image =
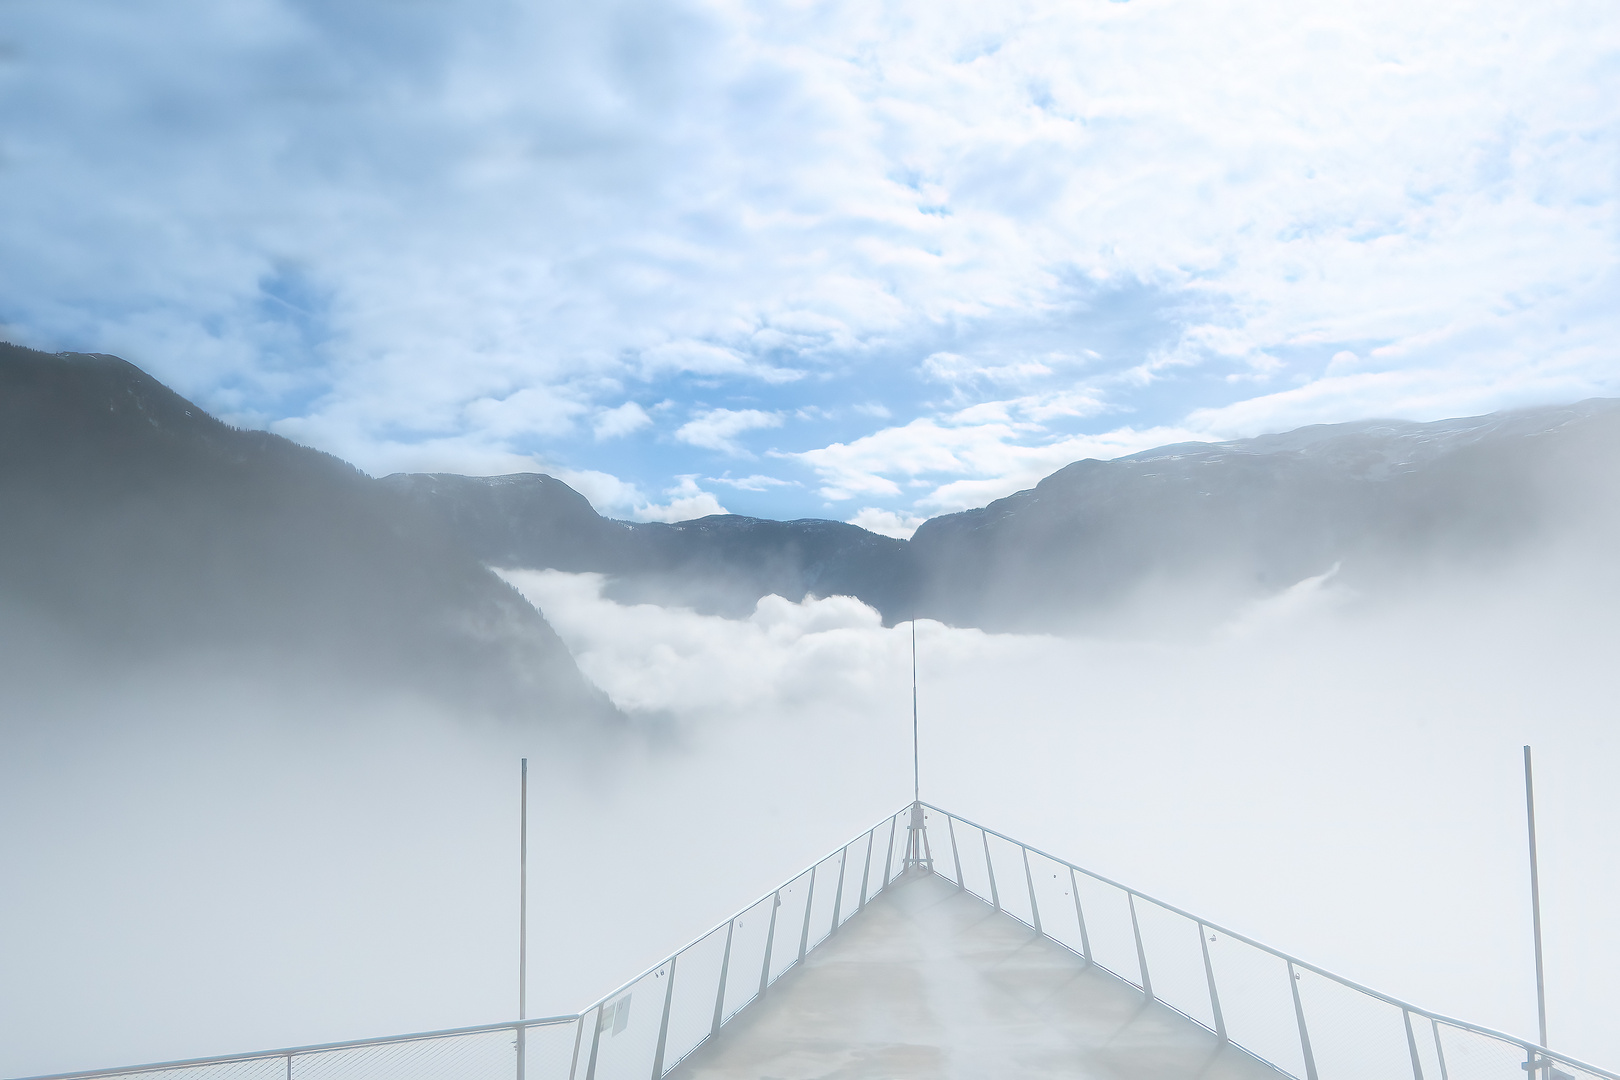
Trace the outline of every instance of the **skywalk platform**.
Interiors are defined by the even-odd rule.
[[[936,874],[912,870],[879,895],[668,1075],[685,1080],[888,1080],[1013,1077],[1115,1080],[1277,1080],[1285,1076],[1168,1008]]]

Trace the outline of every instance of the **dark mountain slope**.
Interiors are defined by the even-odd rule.
[[[1237,442],[1170,446],[1115,460],[1074,462],[1036,485],[987,507],[928,520],[907,544],[829,520],[773,521],[722,515],[669,525],[614,522],[599,517],[582,496],[554,478],[532,474],[490,478],[396,475],[382,481],[446,524],[476,556],[498,566],[605,572],[616,598],[681,604],[728,614],[746,613],[761,595],[852,594],[880,609],[890,623],[916,614],[989,629],[1065,630],[1116,622],[1124,608],[1159,619],[1202,622],[1224,618],[1242,604],[1338,566],[1341,580],[1368,594],[1402,589],[1444,567],[1487,566],[1596,508],[1620,503],[1620,401],[1594,400],[1568,406],[1539,408],[1426,424],[1384,420],[1319,426]]]
[[[3,344],[0,359],[0,611],[8,624],[52,629],[96,656],[147,660],[202,651],[300,672],[324,672],[432,694],[454,705],[534,717],[612,715],[605,698],[584,682],[555,632],[530,605],[468,554],[436,519],[413,514],[394,493],[338,459],[266,433],[231,429],[121,359],[102,355],[50,355]]]
[[[1379,420],[1317,427],[1236,442],[1168,446],[1112,461],[1077,461],[1028,489],[979,509],[932,519],[910,541],[919,574],[918,609],[939,619],[988,628],[1073,629],[1145,598],[1189,618],[1228,612],[1233,605],[1339,566],[1344,582],[1370,592],[1402,588],[1442,567],[1483,566],[1619,497],[1620,401],[1595,399],[1570,406],[1539,408],[1426,424]]]
[[[676,604],[728,615],[747,614],[760,597],[774,593],[798,601],[806,595],[855,595],[885,610],[902,606],[909,595],[910,570],[905,543],[840,522],[812,519],[783,522],[735,515],[718,515],[674,524],[625,522],[600,518],[585,498],[559,480],[542,474],[472,477],[443,474],[395,474],[380,481],[447,525],[476,556],[493,566],[603,572],[611,576],[608,594],[622,601]]]

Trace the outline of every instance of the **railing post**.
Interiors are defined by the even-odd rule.
[[[590,1049],[585,1080],[595,1080],[605,1003],[597,1007],[596,1011],[593,1034],[593,1039]]]
[[[758,995],[762,997],[767,988],[774,941],[774,936],[777,920],[777,909],[781,906],[779,889],[773,896],[773,901],[762,965]]]
[[[1411,1021],[1411,1015],[1409,1010],[1403,1009],[1403,1019],[1413,1073],[1413,1080],[1423,1080],[1422,1069]]]
[[[842,892],[845,878],[845,865],[847,861],[847,844],[840,855],[839,872],[835,894],[835,898],[829,935],[837,930],[840,924]]]
[[[1000,912],[999,895],[996,883],[993,864],[988,844],[988,833],[981,828],[981,838],[985,857],[993,907]]]
[[[584,1015],[581,1014],[576,1024],[576,1039],[574,1044],[568,1076],[569,1080],[573,1080],[576,1076],[583,1031],[585,1023]]]
[[[1071,890],[1074,900],[1077,919],[1081,940],[1083,958],[1088,964],[1092,962],[1092,957],[1088,933],[1074,869],[1070,866],[1069,871],[1071,882]]]
[[[1037,934],[1042,934],[1042,929],[1040,915],[1029,862],[1027,846],[1020,844],[1021,848],[1032,915],[1033,928]]]
[[[895,837],[897,829],[898,814],[891,821],[891,831],[886,850],[883,884],[886,890],[891,880],[892,858]]]
[[[956,874],[956,882],[959,889],[965,888],[961,862],[954,830],[954,819],[947,813],[947,822]]]
[[[1150,975],[1139,925],[1134,899],[1134,893],[1127,891],[1128,902],[1139,965],[1142,989],[1149,1001],[1154,999]]]
[[[875,838],[875,827],[874,830],[869,830],[868,843],[864,862],[859,905],[858,910],[864,910],[867,900],[873,842]]]
[[[817,868],[812,866],[810,873],[803,924],[797,958],[797,962],[803,962],[807,953],[808,939],[813,901],[816,873]]]
[[[667,973],[666,992],[662,1008],[660,1026],[656,1044],[655,1057],[650,1080],[662,1080],[667,1041],[667,1037],[678,954],[671,957]]]
[[[1431,1018],[1431,1022],[1438,1061],[1441,1073],[1441,1080],[1449,1080],[1448,1072],[1444,1057],[1443,1048],[1438,1021]]]
[[[1287,961],[1287,967],[1306,1072],[1306,1080],[1319,1080],[1309,1038],[1307,1026],[1298,985],[1300,977],[1292,961]]]
[[[293,1068],[293,1055],[289,1054],[286,1059],[286,1080],[292,1080]],[[521,1063],[519,1076],[521,1077]]]
[[[1207,928],[1200,922],[1197,927],[1212,1010],[1213,1021],[1218,1038],[1223,1042],[1227,1041],[1227,1035],[1217,990],[1217,986],[1208,945]]]
[[[521,1023],[515,1026],[516,1072],[516,1080],[525,1080],[526,1060],[526,1028]],[[289,1071],[288,1080],[291,1080],[290,1059],[289,1057]]]
[[[729,962],[735,924],[735,918],[728,923],[726,943],[721,966],[710,1034],[711,1038],[717,1035],[722,1022],[724,1000],[728,976]]]

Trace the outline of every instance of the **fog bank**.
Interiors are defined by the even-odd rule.
[[[7,753],[0,765],[0,859],[12,884],[0,894],[0,1063],[16,1075],[489,1022],[516,1013],[517,758],[531,757],[531,1014],[575,1010],[910,798],[910,634],[851,599],[764,600],[747,620],[603,599],[601,578],[546,571],[507,575],[546,612],[582,668],[632,720],[614,734],[468,720],[424,699],[220,664],[55,673],[12,648],[0,692]],[[1281,593],[1214,631],[1134,640],[984,634],[925,621],[918,626],[923,797],[1414,1003],[1521,1034],[1534,1029],[1519,746],[1536,745],[1552,1042],[1602,1065],[1620,1060],[1607,1005],[1620,995],[1620,934],[1610,917],[1620,805],[1611,781],[1620,741],[1610,717],[1620,574],[1584,545],[1565,545],[1490,578],[1453,575],[1396,601],[1366,602],[1330,576]]]

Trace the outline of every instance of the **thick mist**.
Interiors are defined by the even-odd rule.
[[[0,926],[0,1058],[9,1076],[505,1020],[516,1013],[517,758],[531,758],[531,1014],[574,1011],[910,798],[910,626],[884,628],[876,612],[851,599],[762,600],[748,619],[605,599],[603,578],[540,570],[505,575],[546,613],[586,673],[631,719],[613,731],[466,719],[432,700],[204,658],[159,669],[68,664],[13,625],[4,681]],[[1620,992],[1620,933],[1609,914],[1620,880],[1611,840],[1620,830],[1613,678],[1620,583],[1603,521],[1586,520],[1508,563],[1433,574],[1398,597],[1362,595],[1329,568],[1207,629],[1183,631],[1163,597],[1125,633],[1070,639],[918,625],[923,797],[1421,1006],[1521,1034],[1534,1029],[1520,750],[1536,746],[1552,1043],[1603,1065],[1620,1059],[1608,1005]]]

